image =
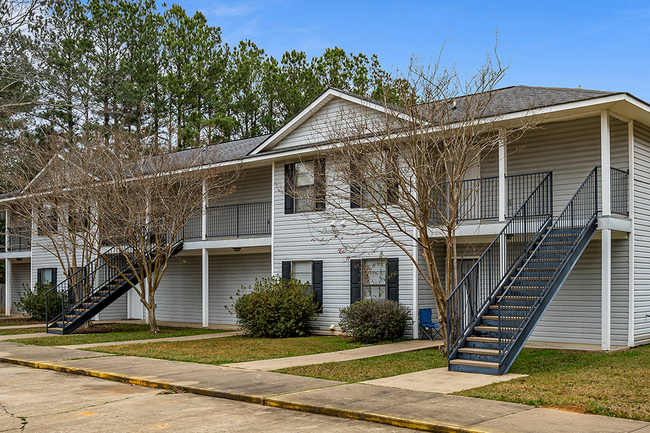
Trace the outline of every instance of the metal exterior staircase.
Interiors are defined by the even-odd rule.
[[[549,220],[532,237],[533,241],[522,246],[519,258],[513,262],[499,282],[485,299],[485,306],[464,321],[471,325],[463,328],[462,332],[448,332],[448,357],[450,370],[500,375],[508,371],[521,349],[580,257],[596,231],[598,210],[597,168],[593,169],[557,219],[551,225]],[[463,306],[464,279],[448,299],[448,328],[455,326],[454,319],[463,316],[464,312],[458,309]],[[474,266],[485,268],[482,257]],[[516,247],[512,243],[505,248]],[[511,225],[512,219],[504,229]],[[522,207],[527,206],[528,200]]]
[[[72,333],[130,290],[138,279],[139,271],[136,266],[132,265],[135,261],[116,246],[102,255],[108,259],[97,258],[64,281],[46,293],[46,332],[56,334],[68,334]],[[183,239],[177,241],[170,247],[172,252],[171,256],[178,254],[183,248]],[[153,257],[153,247],[147,257]]]

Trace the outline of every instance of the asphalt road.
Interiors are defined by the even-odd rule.
[[[234,401],[188,394],[175,394],[149,388],[129,385],[98,379],[4,364],[0,364],[0,432],[142,432],[157,431],[180,432],[256,432],[406,432],[410,430],[364,422],[299,412]]]

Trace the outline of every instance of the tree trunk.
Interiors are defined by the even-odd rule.
[[[155,303],[154,296],[150,289],[149,302],[147,306],[149,322],[150,330],[151,333],[154,334],[160,333],[156,320],[155,315]]]

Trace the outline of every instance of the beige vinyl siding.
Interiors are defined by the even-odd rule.
[[[256,253],[254,254],[210,255],[209,272],[210,287],[209,292],[209,322],[215,324],[236,324],[236,316],[228,311],[226,307],[231,307],[237,299],[237,292],[244,293],[242,286],[247,287],[254,284],[256,279],[267,278],[271,276],[271,253]]]
[[[11,267],[11,293],[12,311],[18,311],[15,305],[19,300],[25,289],[23,285],[30,286],[30,263],[24,263],[12,262]]]
[[[635,169],[634,188],[635,192],[634,215],[634,345],[650,344],[650,127],[634,122],[634,143]]]
[[[340,309],[350,304],[350,259],[383,257],[384,258],[399,258],[399,301],[412,309],[413,301],[413,265],[409,258],[397,247],[392,244],[385,244],[384,238],[377,238],[382,245],[373,245],[375,251],[349,252],[343,251],[339,242],[331,240],[331,236],[324,234],[322,230],[328,230],[329,222],[320,220],[317,213],[306,215],[301,213],[284,215],[284,194],[282,190],[284,182],[284,163],[276,163],[274,195],[275,193],[274,262],[274,274],[280,274],[282,261],[309,260],[323,260],[323,312],[316,321],[315,327],[322,330],[327,330],[331,324],[338,324]],[[320,242],[323,236],[331,241]]]
[[[336,138],[343,133],[341,131],[350,130],[349,124],[361,125],[361,127],[371,129],[372,122],[378,122],[381,126],[381,118],[382,114],[372,109],[364,107],[358,104],[341,99],[335,98],[317,111],[291,132],[281,141],[274,146],[273,150],[287,148],[326,141],[332,138]],[[331,130],[336,130],[336,136],[332,135]]]
[[[543,124],[537,129],[529,131],[518,141],[508,146],[508,175],[514,175],[548,171],[553,171],[554,216],[558,216],[594,167],[601,165],[600,144],[600,116],[562,122]],[[610,118],[611,132],[611,165],[616,168],[628,169],[626,124],[614,118]]]
[[[211,200],[210,206],[216,206],[237,204],[254,203],[266,201],[271,201],[272,193],[272,184],[271,186],[272,170],[271,165],[268,166],[243,170],[234,184],[234,193]]]
[[[485,151],[482,157],[481,166],[481,178],[498,177],[499,173],[499,164],[498,153],[499,153],[498,149],[492,149],[488,152],[489,151]]]
[[[103,310],[98,314],[98,320],[122,320],[127,319],[127,296],[128,295],[124,294]]]
[[[629,239],[612,239],[612,269],[611,292],[611,344],[619,346],[628,346],[628,338],[629,314],[632,314],[629,310]]]
[[[31,276],[31,281],[35,284],[37,281],[38,269],[45,268],[57,268],[57,284],[66,280],[65,276],[59,260],[55,256],[45,249],[42,245],[46,245],[45,242],[49,242],[46,238],[38,237],[38,243],[32,244],[31,253],[32,257]]]
[[[602,243],[600,239],[592,239],[532,334],[529,340],[536,341],[587,344],[600,345],[602,340],[602,269]],[[611,345],[627,345],[628,319],[628,289],[627,274],[628,239],[613,239],[612,244],[612,281],[611,304]]]
[[[201,256],[177,256],[170,259],[168,267],[155,294],[156,312],[156,318],[160,321],[174,321],[179,322],[202,323],[202,313],[201,294],[202,290],[201,273]]]
[[[530,341],[593,344],[601,344],[601,242],[593,239],[588,246],[543,316],[530,337]]]

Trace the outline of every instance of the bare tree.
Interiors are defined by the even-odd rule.
[[[301,191],[297,187],[292,193],[297,197],[312,200],[325,211],[312,214],[311,218],[323,221],[346,219],[347,225],[312,224],[323,240],[340,242],[344,252],[377,250],[388,244],[396,246],[409,258],[433,292],[443,338],[446,342],[446,299],[458,283],[459,277],[456,232],[461,222],[480,205],[479,182],[466,182],[488,153],[499,146],[515,140],[535,123],[534,115],[518,123],[507,123],[497,114],[502,112],[494,91],[507,69],[489,58],[474,76],[465,79],[454,69],[441,68],[440,61],[427,67],[413,60],[406,74],[389,81],[393,84],[384,92],[393,98],[398,94],[398,104],[392,105],[383,100],[383,114],[368,107],[343,111],[331,116],[319,133],[329,144],[319,147],[317,159],[326,161],[326,178],[320,181],[324,187]],[[435,255],[434,238],[445,243],[446,281],[441,280],[440,259]],[[314,185],[318,184],[318,171],[314,171]],[[416,245],[419,253],[413,253]]]
[[[59,139],[52,139],[50,148],[43,151],[23,146],[19,164],[12,164],[7,173],[20,188],[12,205],[15,212],[30,221],[37,231],[33,242],[56,256],[75,293],[71,302],[78,302],[108,273],[129,282],[146,308],[151,332],[159,332],[155,317],[156,293],[171,259],[180,249],[183,240],[187,237],[188,223],[200,221],[204,196],[213,199],[231,192],[233,181],[239,176],[236,168],[224,173],[214,168],[219,161],[218,146],[163,155],[145,144],[136,136],[118,130],[109,135],[98,133],[88,137],[87,141],[71,144]],[[34,179],[33,174],[40,167],[45,167]],[[89,262],[102,265],[88,269]]]

